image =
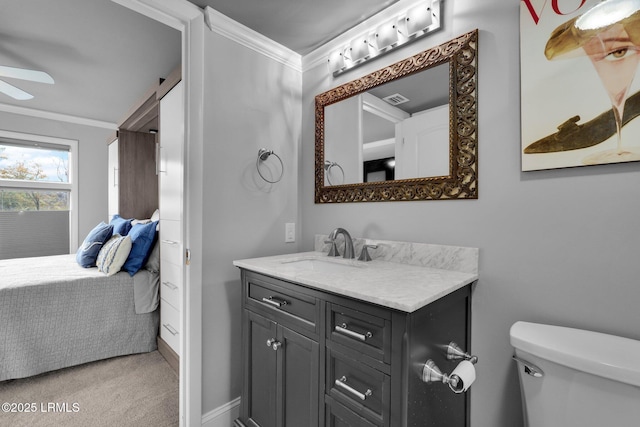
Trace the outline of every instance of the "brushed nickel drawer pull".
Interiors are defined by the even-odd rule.
[[[373,334],[369,331],[364,334],[361,334],[348,329],[348,326],[345,322],[340,325],[336,325],[334,329],[337,332],[342,334],[359,340],[364,342],[368,339],[372,338]]]
[[[161,242],[165,244],[172,245],[178,245],[178,242],[170,240],[164,239],[162,239]]]
[[[286,300],[274,298],[275,297],[271,296],[269,297],[264,297],[263,296],[262,301],[271,305],[275,307],[279,308],[288,304]]]
[[[163,281],[162,284],[167,287],[171,290],[174,291],[178,289],[178,286],[168,281]]]
[[[171,334],[175,336],[176,335],[178,334],[178,331],[171,326],[171,325],[167,323],[168,324],[163,324],[163,327],[167,329]]]
[[[352,394],[361,400],[365,402],[366,398],[372,396],[372,392],[371,389],[367,389],[365,393],[362,393],[358,391],[346,384],[347,380],[346,376],[343,376],[339,379],[335,379],[335,385]]]

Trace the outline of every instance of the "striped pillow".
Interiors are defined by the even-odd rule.
[[[127,259],[132,247],[132,242],[130,236],[121,236],[117,233],[105,243],[99,252],[96,263],[98,270],[104,273],[108,276],[114,275],[115,273],[119,272]]]

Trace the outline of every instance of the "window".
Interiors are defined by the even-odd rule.
[[[15,133],[0,130],[0,259],[33,256],[53,255],[72,252],[77,245],[77,201],[76,180],[73,175],[77,168],[77,141],[34,135]]]

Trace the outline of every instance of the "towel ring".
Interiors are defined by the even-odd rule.
[[[260,148],[258,152],[258,156],[256,162],[256,168],[261,178],[265,181],[269,183],[277,183],[282,179],[284,171],[284,167],[282,159],[272,150],[268,150],[264,148]],[[270,155],[274,155],[279,161],[281,165],[281,172],[279,177],[275,180],[270,180],[264,177],[260,170],[259,165],[261,161],[266,161]]]
[[[325,174],[327,181],[329,185],[334,185],[331,181],[329,177],[330,172],[331,170],[334,166],[339,168],[342,174],[342,181],[344,182],[345,175],[343,169],[338,163],[329,161],[330,160],[325,160],[324,167],[324,168],[327,173]]]

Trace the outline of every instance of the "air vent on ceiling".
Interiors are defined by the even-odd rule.
[[[409,102],[409,99],[398,93],[395,93],[395,94],[384,97],[383,100],[392,105],[399,105],[404,103]]]

